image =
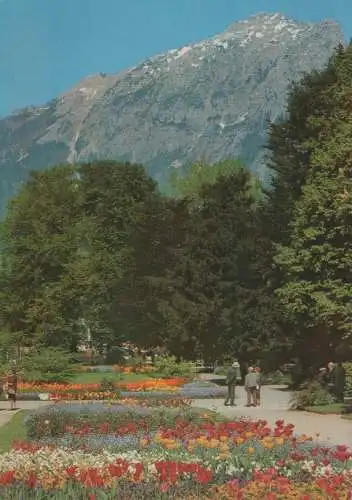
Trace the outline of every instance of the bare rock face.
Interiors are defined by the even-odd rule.
[[[9,197],[13,195],[19,183],[26,179],[30,170],[41,169],[59,163],[109,158],[141,163],[145,165],[151,175],[161,182],[168,176],[169,169],[203,158],[210,162],[239,156],[260,177],[265,177],[262,147],[266,139],[268,119],[274,121],[284,114],[288,84],[300,79],[305,72],[323,67],[337,45],[344,40],[343,34],[338,24],[328,21],[317,23],[299,23],[280,15],[259,14],[244,21],[234,23],[222,33],[210,39],[155,56],[134,67],[115,75],[93,75],[83,80],[70,91],[54,99],[43,107],[27,107],[0,121],[0,212],[4,208]]]

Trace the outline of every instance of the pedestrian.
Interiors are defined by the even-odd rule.
[[[322,387],[326,389],[328,385],[328,371],[326,367],[322,367],[319,369],[318,378],[318,379]]]
[[[245,378],[245,390],[247,394],[247,407],[253,406],[257,406],[257,375],[255,372],[253,367],[249,367],[248,372]]]
[[[240,365],[238,361],[236,360],[235,360],[232,365],[229,369],[227,373],[226,382],[228,390],[227,398],[226,399],[224,404],[227,406],[230,404],[231,406],[235,406],[235,391],[236,383],[240,381],[241,379]]]
[[[255,369],[256,377],[257,375],[256,394],[256,406],[260,406],[261,402],[261,388],[262,384],[261,375],[261,371],[260,367],[256,367]]]
[[[333,397],[335,395],[336,375],[336,370],[335,363],[331,362],[329,362],[327,366],[328,367],[327,374],[327,387],[329,391]]]
[[[8,399],[10,403],[10,410],[15,410],[16,408],[17,394],[17,377],[16,368],[12,367],[8,373],[6,379],[4,390],[7,393]]]

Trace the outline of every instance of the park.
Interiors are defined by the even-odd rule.
[[[289,92],[286,118],[270,125],[267,148],[270,153],[271,182],[265,186],[236,158],[209,165],[203,160],[171,174],[167,192],[159,187],[142,166],[111,160],[57,166],[46,170],[35,170],[10,202],[0,231],[0,348],[2,389],[0,405],[0,498],[34,500],[195,499],[351,499],[352,486],[352,281],[351,122],[349,114],[351,98],[352,44],[338,47],[324,70],[306,75]],[[255,405],[248,405],[248,390],[254,392]],[[229,377],[238,360],[238,376]]]
[[[82,364],[74,365],[70,383],[18,383],[18,410],[13,414],[7,409],[8,401],[0,402],[0,485],[2,496],[11,499],[63,498],[147,498],[256,498],[260,495],[266,498],[346,498],[351,486],[351,422],[346,414],[329,413],[343,410],[341,405],[323,405],[300,411],[290,409],[290,392],[285,385],[263,385],[261,407],[245,408],[245,389],[240,382],[236,389],[236,407],[224,407],[224,399],[226,395],[225,376],[202,371],[195,363],[185,362],[181,366],[172,356],[156,362],[156,367],[139,363],[116,366],[91,366]],[[163,366],[175,373],[171,378]],[[328,413],[323,415],[312,412],[323,412],[325,407]]]

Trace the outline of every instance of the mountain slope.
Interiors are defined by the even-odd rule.
[[[112,158],[144,163],[154,177],[160,181],[166,178],[168,169],[205,157],[209,162],[231,157],[242,157],[252,170],[264,176],[262,145],[266,139],[267,120],[277,120],[284,112],[288,84],[299,79],[304,72],[323,66],[338,43],[343,41],[343,35],[338,25],[329,21],[318,23],[298,23],[278,14],[272,15],[260,14],[244,21],[235,23],[222,33],[210,39],[153,57],[136,66],[116,75],[99,74],[88,77],[71,90],[42,107],[29,107],[0,120],[0,210],[4,209],[5,202],[14,192],[18,183],[27,178],[28,171],[67,161],[73,162],[99,158]]]

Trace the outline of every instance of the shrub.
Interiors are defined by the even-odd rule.
[[[334,403],[334,399],[332,395],[317,381],[310,381],[312,382],[305,383],[300,391],[298,391],[292,396],[290,404],[290,408],[296,410],[302,410],[308,407],[315,406],[319,406],[328,405]]]
[[[156,358],[154,365],[156,371],[158,375],[163,378],[176,377],[193,378],[195,371],[195,367],[193,363],[184,361],[178,362],[175,356],[161,356]]]
[[[128,361],[128,363],[131,368],[132,373],[135,373],[139,371],[144,364],[144,360],[142,356],[137,355],[133,355]]]
[[[350,362],[348,363],[344,363],[343,366],[345,370],[346,377],[345,390],[345,396],[348,397],[352,397],[352,363]]]
[[[125,361],[126,351],[122,348],[118,346],[114,346],[116,347],[111,347],[108,351],[105,358],[105,364],[110,365],[114,365],[122,363],[126,362]]]
[[[115,389],[115,383],[113,379],[106,377],[105,377],[101,380],[100,384],[102,392],[113,392]]]
[[[72,355],[68,352],[60,348],[48,347],[37,352],[33,352],[25,356],[22,360],[22,366],[23,376],[26,381],[31,382],[56,383],[54,382],[63,383],[68,382],[73,377],[75,372],[72,360]]]
[[[292,379],[290,374],[277,370],[277,371],[269,373],[266,373],[262,374],[262,383],[268,385],[289,385],[292,383]]]

